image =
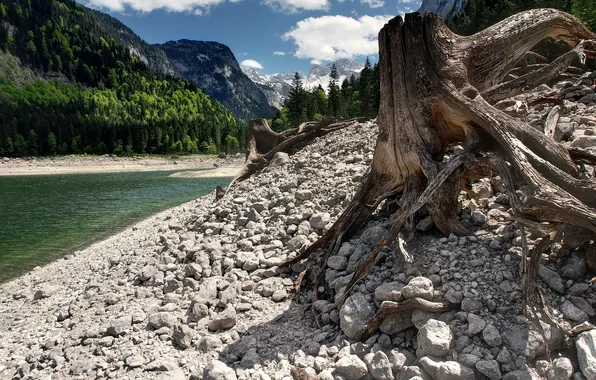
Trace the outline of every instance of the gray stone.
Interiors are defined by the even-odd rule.
[[[340,256],[330,256],[327,262],[327,265],[333,269],[340,271],[344,270],[347,268],[348,264],[348,260],[346,257]]]
[[[572,296],[578,296],[583,293],[589,289],[590,285],[586,283],[577,283],[573,285],[567,290],[568,294]]]
[[[320,230],[324,228],[330,220],[330,214],[328,213],[316,213],[310,217],[309,222],[312,228],[316,230]]]
[[[461,302],[461,307],[462,311],[470,312],[479,311],[482,309],[482,302],[471,298],[470,298],[465,297]]]
[[[215,335],[208,334],[202,337],[199,341],[197,347],[200,351],[206,353],[216,351],[221,347],[222,347],[223,343],[220,338]]]
[[[502,334],[504,345],[511,351],[519,355],[524,355],[530,360],[546,352],[546,343],[543,338],[541,330],[533,324],[528,325],[517,325],[510,328]],[[541,323],[543,329],[547,338],[548,346],[552,348],[557,347],[561,344],[563,338],[559,330],[545,323]]]
[[[403,298],[401,291],[403,287],[402,283],[396,282],[391,282],[382,284],[375,289],[375,298],[379,301],[391,301],[398,302],[402,300]]]
[[[131,355],[126,359],[126,363],[129,368],[136,368],[141,367],[145,363],[145,359],[143,356],[139,355]]]
[[[149,316],[149,325],[154,329],[159,329],[165,327],[172,329],[177,322],[177,320],[175,316],[167,312],[157,312]]]
[[[475,334],[479,333],[484,329],[486,325],[486,321],[480,317],[472,313],[468,313],[467,319],[468,323],[468,331],[473,334]]]
[[[484,225],[487,221],[487,216],[479,210],[475,210],[471,212],[470,218],[473,224],[476,225],[480,226]]]
[[[588,320],[588,315],[582,310],[576,306],[570,301],[566,300],[560,307],[562,313],[564,317],[573,321],[580,322],[584,322]]]
[[[476,363],[476,369],[491,380],[497,380],[501,379],[502,375],[500,371],[499,364],[496,360],[481,360]]]
[[[389,360],[387,355],[382,351],[377,351],[374,355],[368,367],[369,372],[374,379],[379,380],[393,380],[392,370],[392,366]]]
[[[172,337],[174,341],[179,347],[183,349],[190,348],[192,345],[192,340],[194,337],[194,330],[186,325],[176,325],[174,328],[173,335]]]
[[[189,321],[194,322],[196,322],[207,316],[208,316],[209,312],[208,311],[208,307],[204,304],[200,302],[193,301],[188,311],[188,317]]]
[[[477,200],[483,199],[485,198],[489,198],[493,196],[493,192],[491,184],[487,182],[483,181],[479,181],[479,182],[472,184],[472,187],[470,192],[473,198]]]
[[[503,380],[534,380],[535,378],[528,371],[522,370],[519,370],[515,371],[509,372],[502,377]]]
[[[582,374],[588,379],[596,379],[596,330],[591,330],[579,334],[575,342],[579,364]]]
[[[361,239],[364,243],[370,247],[374,247],[385,235],[388,230],[378,225],[374,226],[370,227],[363,231],[361,235]]]
[[[428,356],[420,359],[419,362],[428,373],[436,380],[475,380],[474,370],[454,361],[441,361]]]
[[[361,337],[367,323],[374,317],[376,309],[372,304],[368,302],[362,293],[357,293],[345,299],[346,300],[340,311],[340,326],[342,330],[350,340],[359,340]]]
[[[116,337],[123,335],[129,330],[132,325],[132,320],[131,316],[124,316],[114,320],[113,320],[107,328],[106,334],[111,336]]]
[[[383,320],[379,328],[381,332],[389,335],[393,335],[405,330],[410,327],[414,326],[412,319],[413,310],[409,310],[398,313],[390,315]],[[387,305],[396,303],[389,301],[384,301],[381,307],[385,307]]]
[[[416,352],[417,357],[421,358],[421,357],[430,355],[440,357],[447,355],[453,338],[453,333],[447,324],[441,321],[431,319],[419,330],[418,337],[418,348]]]
[[[270,161],[269,166],[272,167],[282,166],[290,162],[291,160],[288,154],[283,152],[277,152]]]
[[[218,360],[213,360],[204,368],[203,375],[203,380],[237,380],[237,377],[235,371],[227,366],[226,364]]]
[[[401,370],[405,363],[407,359],[405,355],[401,353],[396,349],[393,349],[387,353],[387,356],[391,364],[393,373],[397,373]]]
[[[44,298],[48,298],[52,296],[57,292],[59,288],[55,286],[47,285],[45,285],[41,287],[34,293],[33,298],[35,300],[43,299]]]
[[[421,298],[428,300],[432,300],[434,292],[433,284],[431,280],[425,277],[420,276],[412,279],[407,285],[403,287],[401,292],[403,297],[407,299],[416,297]]]
[[[417,366],[404,366],[401,371],[399,375],[399,380],[421,380],[419,379],[428,380],[432,380],[428,373],[421,368]]]
[[[568,279],[577,280],[583,276],[585,272],[586,268],[586,263],[585,258],[574,254],[567,260],[565,264],[561,269],[561,276]]]
[[[592,317],[596,315],[596,314],[593,308],[588,301],[587,302],[584,298],[580,297],[571,296],[570,299],[573,304],[585,312],[588,316]]]
[[[152,278],[158,271],[157,267],[156,267],[152,265],[145,265],[141,270],[137,276],[139,280],[144,281],[146,281]]]
[[[482,336],[484,340],[489,346],[494,347],[498,346],[502,344],[502,339],[500,334],[498,330],[495,326],[491,324],[487,324],[483,330],[482,331]]]
[[[211,331],[223,330],[227,330],[232,328],[236,325],[237,321],[237,317],[235,309],[232,305],[228,305],[224,311],[214,317],[212,321],[209,324],[208,329]]]
[[[416,229],[423,232],[427,232],[431,230],[434,226],[434,222],[430,216],[427,216],[427,217],[423,219],[416,225]]]
[[[444,296],[447,301],[451,303],[456,304],[462,303],[464,296],[462,291],[458,291],[452,288],[449,288],[447,292],[446,292]]]
[[[572,377],[573,373],[573,366],[571,360],[565,357],[561,357],[554,360],[552,368],[547,374],[547,380],[568,380]]]
[[[543,281],[553,290],[561,294],[565,294],[565,287],[559,274],[549,269],[543,265],[539,265],[538,272],[538,277]]]
[[[335,364],[336,372],[337,373],[347,379],[359,379],[367,375],[368,371],[367,366],[358,356],[354,355],[348,355],[338,360]]]
[[[295,199],[303,201],[312,199],[313,197],[313,193],[309,190],[297,190],[294,195],[295,197]]]
[[[584,148],[584,149],[588,148],[592,148],[596,146],[596,136],[595,136],[579,135],[581,136],[577,136],[571,143],[570,146],[573,147]],[[596,94],[589,94],[594,96],[594,100],[596,100]],[[590,95],[585,95],[588,96]]]
[[[310,243],[310,242],[307,236],[299,234],[290,239],[287,243],[287,248],[291,251],[296,251],[298,250],[304,246]]]
[[[558,142],[562,141],[567,140],[573,135],[573,133],[577,127],[577,123],[575,122],[572,122],[568,123],[558,123],[555,128],[553,139]]]

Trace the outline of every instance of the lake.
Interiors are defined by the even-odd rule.
[[[208,193],[218,185],[227,186],[233,178],[176,178],[168,177],[174,171],[154,171],[150,172],[32,176],[0,176],[0,282],[22,274],[36,266],[45,264],[109,236],[159,211],[190,201]]]

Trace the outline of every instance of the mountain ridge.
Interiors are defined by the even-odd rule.
[[[297,70],[303,81],[303,87],[310,89],[320,86],[327,91],[330,80],[331,65],[335,64],[339,75],[338,85],[340,85],[345,79],[349,79],[353,75],[358,78],[364,66],[350,59],[341,59],[324,64],[312,64],[307,75]],[[281,109],[285,100],[289,95],[293,78],[295,73],[282,72],[271,74],[264,74],[251,67],[241,65],[241,68],[246,75],[263,90],[268,99],[270,99],[270,104],[275,107]]]

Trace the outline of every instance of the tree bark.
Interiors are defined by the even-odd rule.
[[[324,268],[328,257],[366,221],[384,199],[398,197],[401,208],[392,228],[357,268],[353,278],[343,292],[344,297],[356,283],[366,276],[382,248],[399,238],[401,232],[412,229],[413,214],[424,205],[442,233],[466,233],[457,216],[457,199],[464,176],[474,173],[473,166],[490,166],[511,180],[512,209],[515,215],[535,221],[568,224],[596,232],[596,188],[594,181],[578,179],[579,172],[567,149],[543,133],[495,108],[492,103],[531,89],[569,65],[573,57],[584,54],[593,57],[592,41],[581,41],[596,37],[571,15],[552,9],[537,9],[515,15],[475,35],[466,37],[453,34],[436,14],[413,13],[390,20],[379,33],[380,90],[381,100],[378,120],[379,132],[370,173],[350,204],[328,232],[308,249],[293,259],[291,263],[310,257],[315,267]],[[502,81],[534,45],[546,37],[564,40],[575,49],[535,72],[514,79],[502,86]],[[443,158],[449,146],[464,145],[464,151],[447,161]],[[326,248],[321,256],[312,255]]]

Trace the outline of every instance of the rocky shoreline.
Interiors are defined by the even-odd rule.
[[[228,176],[232,168],[241,168],[244,159],[238,155],[223,157],[197,155],[164,157],[160,156],[144,156],[120,157],[112,155],[94,156],[73,156],[12,158],[4,157],[0,159],[0,176],[25,175],[77,174],[127,172],[187,170],[192,169],[212,169],[210,176]],[[223,168],[228,168],[227,172],[219,175]]]
[[[353,289],[339,310],[327,298],[312,303],[312,289],[304,288],[298,301],[293,286],[304,264],[283,270],[280,265],[322,235],[346,207],[367,172],[372,159],[377,130],[375,122],[365,122],[318,139],[291,157],[279,157],[275,164],[236,186],[226,197],[215,203],[213,194],[156,215],[103,242],[0,286],[0,378],[66,378],[187,379],[225,380],[238,379],[440,379],[596,379],[596,332],[586,323],[595,320],[596,291],[586,264],[584,242],[562,247],[541,260],[538,284],[559,323],[586,330],[567,343],[545,316],[538,314],[539,325],[524,316],[519,272],[521,243],[500,178],[496,177],[473,183],[461,197],[461,220],[471,230],[470,236],[442,236],[427,217],[417,220],[417,235],[406,248],[413,257],[411,264],[393,246],[384,249],[368,277]],[[523,101],[560,94],[565,97],[555,139],[590,149],[595,146],[596,100],[580,101],[592,92],[586,81],[539,88]],[[392,217],[379,210],[365,227],[342,245],[338,253],[329,259],[321,287],[337,297],[353,275],[357,264],[386,232]],[[364,327],[380,307],[414,297],[450,303],[450,310],[436,314],[417,309],[387,317],[373,336],[361,341]],[[539,128],[551,106],[520,107],[515,98],[501,107]],[[531,247],[539,241],[541,234],[535,230],[527,237]],[[583,165],[584,176],[591,179],[595,168]]]

